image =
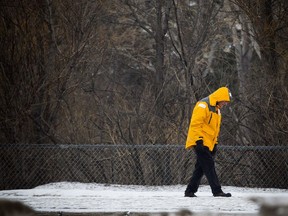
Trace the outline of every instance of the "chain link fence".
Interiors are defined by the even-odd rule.
[[[113,184],[156,185],[164,185],[187,184],[193,172],[195,161],[195,155],[192,150],[186,151],[183,146],[177,145],[88,145],[84,144],[74,145],[70,144],[48,145],[17,145],[0,145],[0,153],[1,157],[0,170],[1,175],[0,182],[0,190],[7,189],[32,188],[36,186],[48,183],[66,181]],[[254,187],[288,188],[288,146],[220,146],[216,158],[216,168],[222,185],[226,185]],[[207,184],[207,180],[204,178],[201,184]]]

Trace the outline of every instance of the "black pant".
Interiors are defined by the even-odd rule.
[[[212,152],[210,152],[208,147],[204,146],[202,145],[204,144],[197,144],[194,148],[197,158],[196,164],[195,165],[195,169],[188,185],[186,189],[185,193],[196,193],[198,189],[201,180],[204,174],[205,174],[211,188],[213,194],[221,193],[222,191],[215,168],[215,164],[214,159],[212,155]]]

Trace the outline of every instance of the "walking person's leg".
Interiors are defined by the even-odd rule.
[[[200,182],[204,174],[199,162],[197,158],[194,171],[189,183],[185,191],[185,196],[190,197],[194,197],[196,192],[197,192],[200,184]]]

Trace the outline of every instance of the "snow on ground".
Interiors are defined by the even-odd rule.
[[[184,191],[186,186],[182,185],[170,186],[150,186],[118,185],[108,185],[92,183],[83,183],[61,182],[59,183],[53,183],[37,187],[33,189],[17,190],[8,190],[0,191],[0,198],[4,199],[21,201],[35,210],[43,212],[75,212],[79,213],[92,212],[148,212],[152,213],[163,212],[177,212],[184,209],[194,212],[231,213],[256,214],[259,210],[259,205],[249,199],[252,197],[258,197],[262,199],[274,197],[281,200],[288,200],[288,190],[276,189],[247,188],[227,186],[223,188],[224,192],[232,192],[232,198],[213,197],[209,186],[201,186],[197,194],[198,198],[190,198],[184,197]]]

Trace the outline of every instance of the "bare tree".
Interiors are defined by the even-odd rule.
[[[270,0],[264,1],[235,1],[243,13],[242,17],[248,17],[241,23],[245,23],[241,32],[250,37],[250,51],[254,42],[258,44],[259,48],[257,48],[258,60],[253,59],[250,68],[242,69],[239,74],[246,72],[245,79],[239,80],[244,84],[240,85],[243,92],[246,88],[245,96],[241,96],[242,99],[246,98],[245,102],[249,112],[255,114],[250,116],[249,122],[257,122],[257,127],[253,126],[253,129],[247,125],[251,130],[253,138],[253,142],[269,144],[280,144],[286,142],[285,134],[286,126],[282,124],[287,112],[285,98],[287,98],[287,86],[283,84],[287,78],[287,59],[285,56],[285,48],[287,45],[284,34],[287,32],[287,25],[285,19],[287,16],[285,9],[287,5],[286,1],[276,0],[274,1]],[[242,47],[247,43],[244,37],[241,39]],[[245,63],[242,59],[241,63],[244,67]],[[248,49],[245,55],[249,56]],[[244,27],[249,24],[248,28]]]
[[[235,43],[236,58],[238,67],[239,89],[239,96],[241,103],[237,113],[240,125],[238,127],[240,134],[239,138],[246,138],[241,143],[245,145],[284,145],[287,141],[287,124],[283,123],[287,121],[287,86],[283,83],[287,81],[287,45],[287,27],[287,14],[286,10],[288,6],[286,1],[276,0],[246,1],[233,1],[233,7],[239,15],[238,22],[241,28],[233,33],[240,41]],[[264,171],[258,174],[263,177],[274,171],[276,180],[283,177],[282,170],[286,168],[283,162],[283,155],[279,154],[275,157],[264,157],[264,152],[259,152],[256,156],[260,163],[256,168],[255,164],[251,164],[252,170],[256,171],[262,166]],[[270,184],[269,179],[265,183]],[[275,185],[282,184],[274,182]],[[235,4],[239,9],[235,8]]]
[[[78,139],[74,135],[78,133],[73,108],[71,93],[79,92],[88,75],[84,66],[89,65],[88,69],[99,63],[91,63],[91,54],[86,60],[87,53],[92,51],[91,45],[91,40],[95,38],[92,32],[96,23],[96,11],[101,11],[101,3],[92,5],[88,2],[83,1],[72,4],[68,1],[41,1],[15,1],[1,6],[1,30],[2,34],[1,46],[3,50],[1,60],[1,101],[1,128],[2,142],[17,143],[26,142],[24,143],[72,142]],[[67,120],[71,124],[66,124]]]

